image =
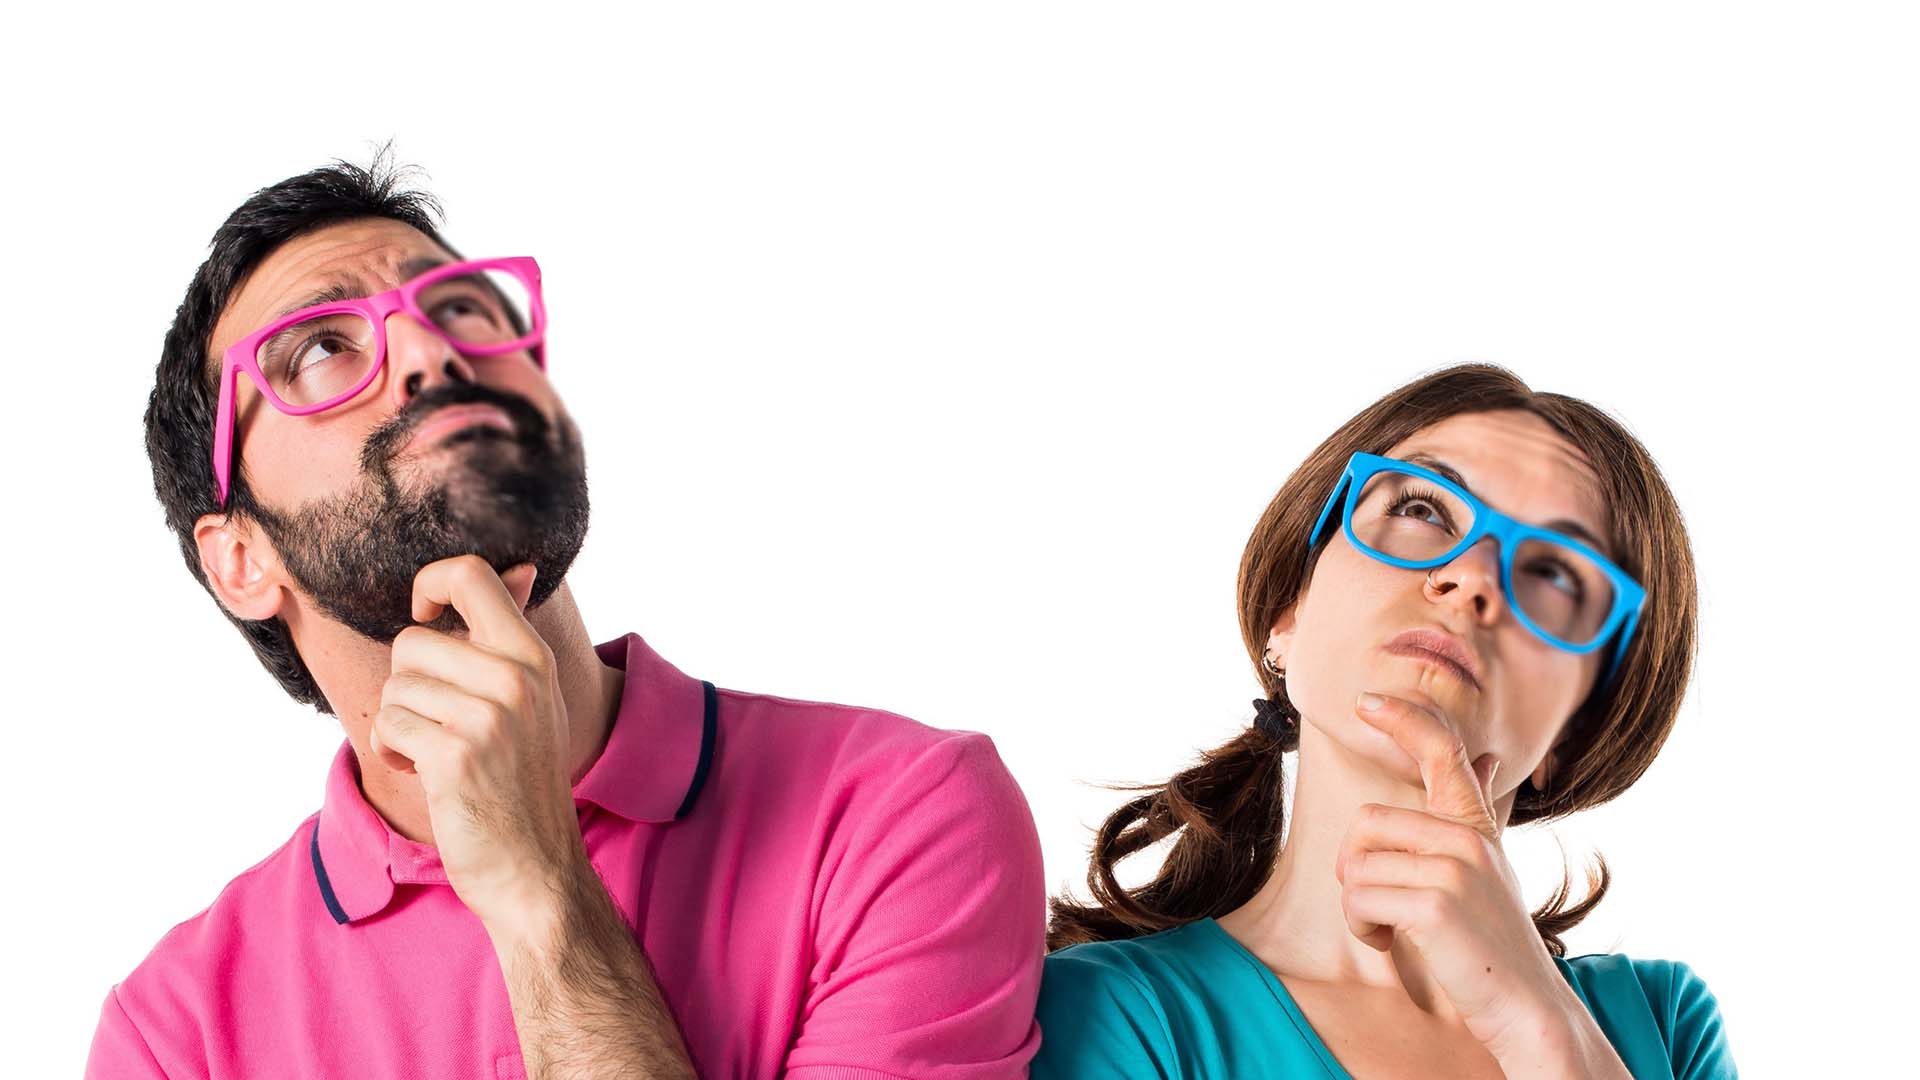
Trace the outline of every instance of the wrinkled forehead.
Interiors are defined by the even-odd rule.
[[[1599,474],[1583,453],[1542,418],[1528,411],[1505,411],[1456,415],[1417,431],[1390,449],[1386,456],[1416,460],[1445,474],[1451,471],[1465,487],[1498,510],[1523,521],[1554,527],[1556,522],[1580,526],[1566,531],[1587,533],[1609,557],[1619,560],[1611,512],[1604,498]]]
[[[245,335],[290,312],[332,300],[362,297],[386,291],[433,267],[455,260],[455,256],[423,233],[404,223],[386,219],[363,219],[326,226],[288,240],[262,260],[235,288],[215,325],[209,344],[209,361],[214,375],[227,348]]]

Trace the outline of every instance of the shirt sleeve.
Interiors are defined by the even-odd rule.
[[[963,732],[942,738],[908,761],[870,773],[847,795],[817,877],[815,953],[797,1035],[787,1055],[788,1074],[798,1080],[868,1080],[873,1077],[954,1080],[1023,1077],[1040,1038],[1034,1016],[1044,951],[1044,882],[1038,836],[1024,797],[986,736]]]
[[[165,1080],[166,1075],[143,1036],[120,1004],[116,987],[108,993],[92,1043],[84,1072],[85,1080]]]
[[[1658,1018],[1667,1047],[1674,1080],[1736,1080],[1737,1073],[1717,1001],[1703,980],[1684,963],[1672,960],[1635,965],[1652,1001],[1664,1001],[1664,1008]]]
[[[1032,1068],[1032,1080],[1178,1080],[1182,1076],[1166,1016],[1149,990],[1120,966],[1081,946],[1055,953],[1046,959],[1038,1011],[1043,1041]]]

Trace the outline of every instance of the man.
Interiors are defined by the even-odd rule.
[[[326,779],[323,808],[195,917],[175,927],[107,998],[87,1069],[89,1077],[1022,1077],[1034,1049],[1044,893],[1038,843],[1025,802],[984,735],[933,730],[887,713],[718,690],[680,673],[633,634],[593,645],[564,578],[586,534],[588,507],[581,439],[544,366],[545,308],[533,259],[464,260],[435,231],[436,206],[376,161],[369,171],[340,162],[256,192],[219,229],[166,338],[145,423],[157,491],[188,565],[292,697],[339,716],[347,737]]]

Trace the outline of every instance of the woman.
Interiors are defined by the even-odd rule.
[[[1604,862],[1586,900],[1567,907],[1568,886],[1530,916],[1499,841],[1505,825],[1561,816],[1617,797],[1646,770],[1672,727],[1693,662],[1696,601],[1691,553],[1674,499],[1644,448],[1614,420],[1578,399],[1535,393],[1503,368],[1472,364],[1442,371],[1399,389],[1345,423],[1291,476],[1265,511],[1243,555],[1238,588],[1242,634],[1266,691],[1253,727],[1164,785],[1128,802],[1099,829],[1088,877],[1093,903],[1053,900],[1035,1077],[1733,1077],[1734,1069],[1713,996],[1685,964],[1604,954],[1566,959],[1559,935],[1590,911],[1608,887]],[[1171,847],[1155,878],[1135,889],[1117,883],[1115,863],[1172,835]],[[1292,824],[1283,846],[1282,755],[1298,749]]]

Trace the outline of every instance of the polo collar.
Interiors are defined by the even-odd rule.
[[[712,685],[689,678],[656,654],[636,633],[594,647],[599,660],[626,673],[620,703],[604,748],[573,790],[576,806],[592,804],[636,823],[667,824],[691,811],[707,776],[716,734],[717,693]],[[446,883],[447,879],[436,848],[400,837],[366,800],[359,784],[359,762],[349,741],[340,746],[327,776],[325,799],[307,844],[315,880],[326,908],[336,923],[345,924],[377,914],[390,902],[396,884]]]

